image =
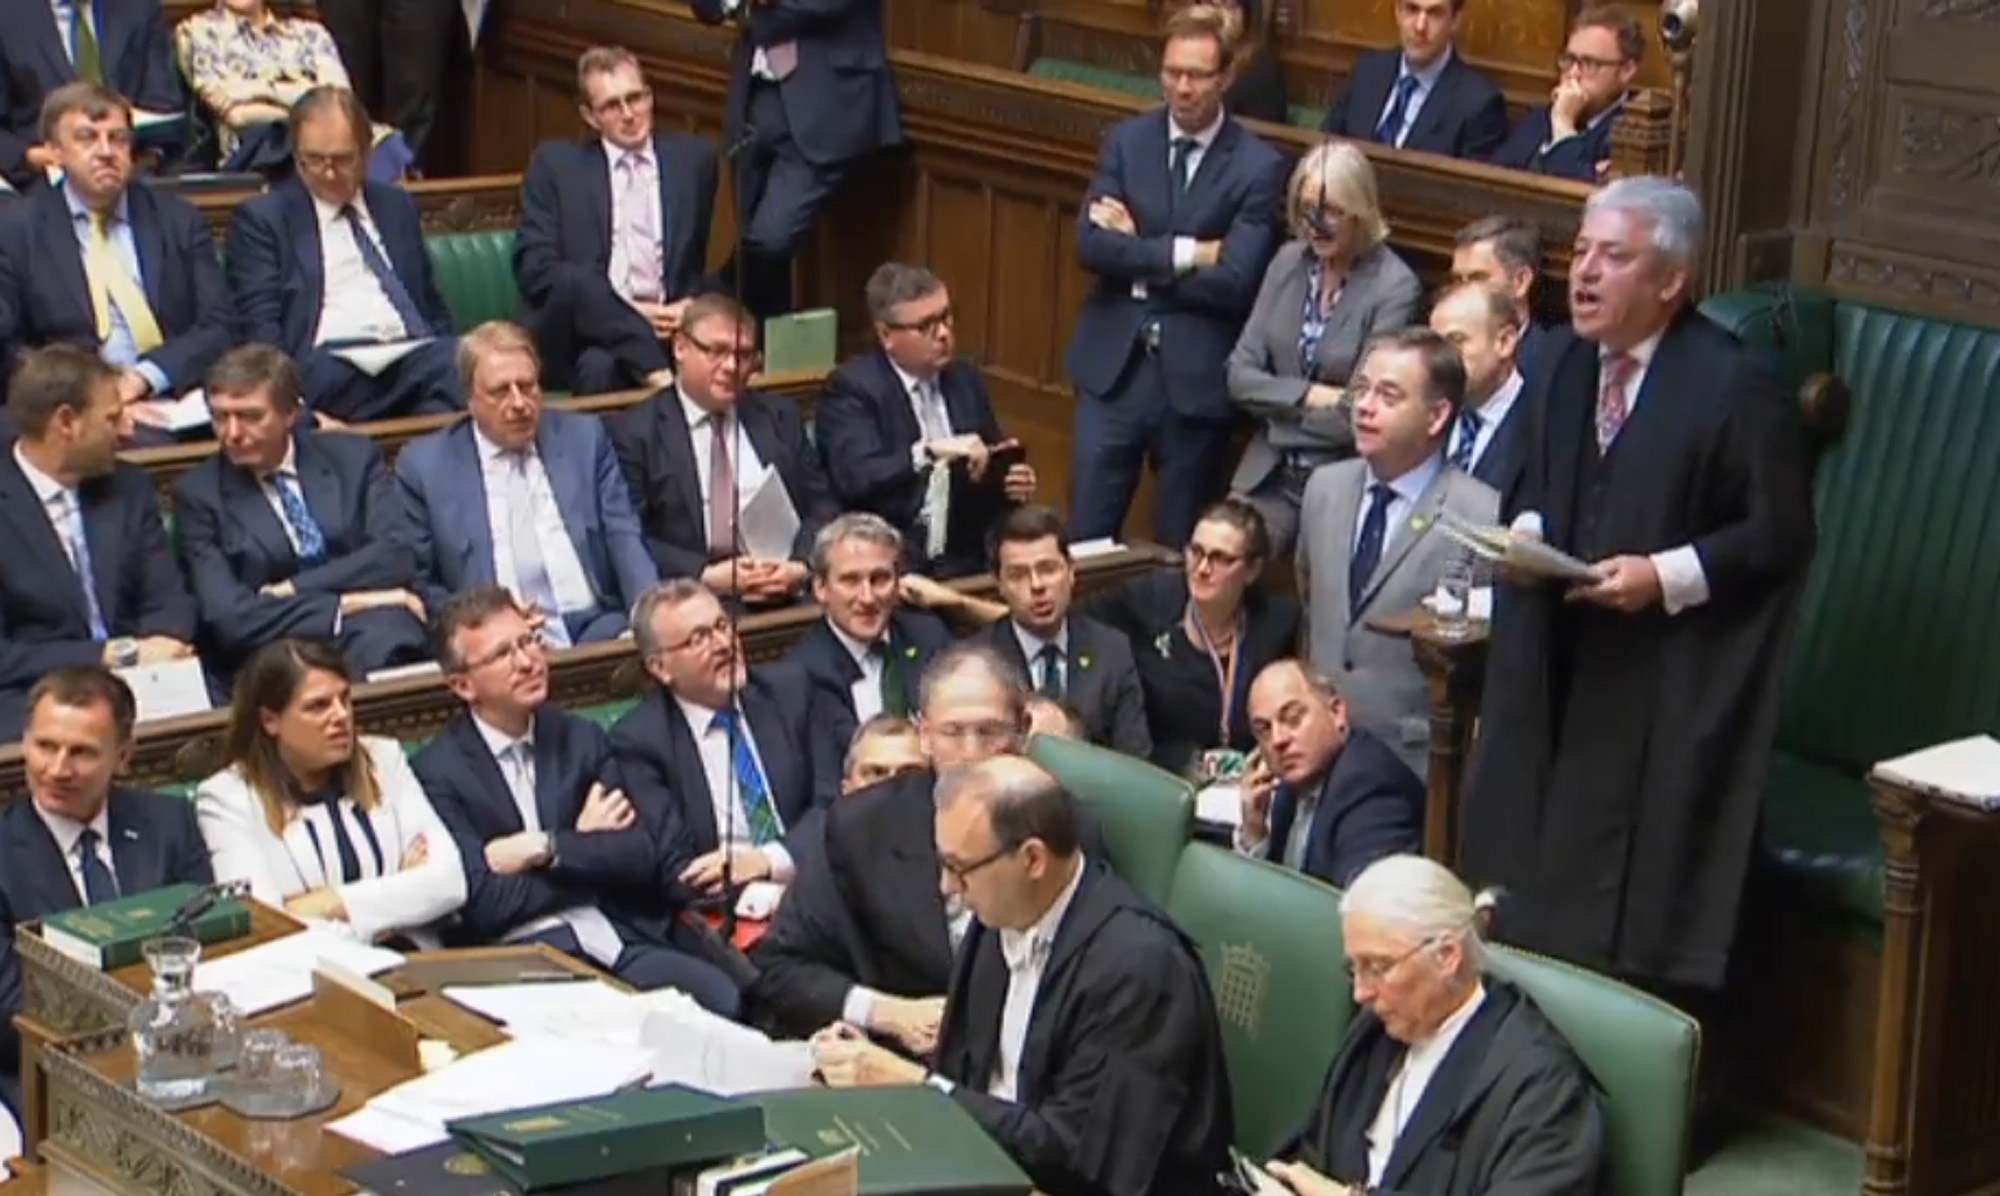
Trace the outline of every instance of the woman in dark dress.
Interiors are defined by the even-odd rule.
[[[1175,773],[1187,773],[1210,748],[1251,749],[1245,698],[1251,680],[1268,662],[1297,653],[1302,611],[1295,597],[1254,586],[1271,553],[1267,528],[1254,506],[1230,497],[1204,511],[1187,545],[1183,572],[1152,572],[1084,600],[1082,612],[1124,632],[1129,637],[1140,678],[1154,748],[1152,762]]]
[[[1289,105],[1282,65],[1274,48],[1263,44],[1257,33],[1260,13],[1259,0],[1212,0],[1218,7],[1238,13],[1243,31],[1237,52],[1236,79],[1225,95],[1225,107],[1232,115],[1284,124],[1290,121]]]

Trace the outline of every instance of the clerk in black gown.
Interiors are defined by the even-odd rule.
[[[1232,498],[1215,503],[1201,515],[1187,545],[1182,573],[1152,572],[1092,596],[1081,604],[1081,612],[1123,632],[1129,638],[1140,678],[1153,747],[1152,762],[1169,771],[1186,773],[1205,749],[1224,748],[1247,751],[1255,745],[1248,724],[1246,695],[1251,680],[1271,661],[1297,653],[1302,611],[1295,597],[1255,586],[1270,552],[1269,534],[1261,515],[1245,501]]]

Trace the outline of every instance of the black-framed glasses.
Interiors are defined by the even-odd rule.
[[[732,629],[731,617],[726,614],[717,617],[713,622],[696,627],[684,638],[676,643],[662,645],[659,650],[662,654],[676,652],[690,648],[700,651],[705,650],[720,637],[726,637]]]
[[[955,309],[947,305],[943,310],[920,320],[909,322],[884,321],[885,326],[893,331],[904,332],[914,332],[926,337],[932,336],[942,329],[955,326]]]
[[[741,364],[753,364],[761,359],[761,352],[753,347],[745,347],[729,342],[708,342],[700,340],[690,333],[683,333],[682,338],[692,347],[712,361],[720,363],[732,361]]]
[[[1557,56],[1556,63],[1560,73],[1574,68],[1587,73],[1596,73],[1613,69],[1623,64],[1624,59],[1607,59],[1565,51]]]
[[[1372,985],[1379,985],[1409,960],[1437,941],[1437,935],[1423,939],[1405,951],[1387,960],[1373,959],[1357,961],[1350,958],[1343,964],[1351,982],[1364,981]]]
[[[1196,542],[1190,542],[1185,549],[1187,560],[1194,567],[1198,568],[1206,564],[1225,571],[1240,564],[1246,559],[1243,554],[1208,548]]]
[[[973,874],[1018,851],[1020,845],[1000,847],[993,852],[974,861],[962,863],[943,855],[939,855],[938,862],[940,869],[954,878],[963,887]]]
[[[592,105],[592,111],[602,118],[625,110],[636,111],[644,107],[650,107],[654,97],[650,88],[642,88],[607,98]]]

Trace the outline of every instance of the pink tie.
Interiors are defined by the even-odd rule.
[[[731,454],[732,423],[726,415],[717,414],[710,417],[711,433],[710,508],[710,558],[720,560],[735,556],[735,518],[736,486]]]
[[[798,62],[798,47],[796,41],[788,40],[765,48],[766,63],[773,78],[781,82],[789,77],[796,69]]]
[[[1596,411],[1596,425],[1597,443],[1600,453],[1607,451],[1628,417],[1629,409],[1628,387],[1631,377],[1638,365],[1637,359],[1628,354],[1613,353],[1604,360],[1603,380]]]
[[[625,219],[619,232],[624,242],[627,266],[626,287],[630,298],[642,302],[657,302],[663,299],[660,236],[658,228],[659,197],[649,157],[638,153],[629,153],[620,159],[620,168],[623,175],[621,205]]]

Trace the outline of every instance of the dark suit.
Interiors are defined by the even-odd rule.
[[[1355,728],[1321,781],[1300,870],[1337,888],[1345,888],[1366,866],[1387,855],[1421,851],[1425,786],[1388,745],[1368,731]],[[1273,798],[1269,838],[1263,856],[1283,864],[1300,805],[1297,791],[1289,784],[1280,784]]]
[[[1197,948],[1162,911],[1148,903],[1097,859],[1087,856],[1070,904],[1061,918],[1035,994],[1016,1071],[1015,1099],[1005,1101],[986,1092],[999,1058],[1009,978],[999,932],[975,920],[958,952],[935,1057],[935,1072],[957,1083],[953,1095],[1044,1191],[1105,1196],[1188,1196],[1221,1192],[1216,1176],[1229,1168],[1234,1125],[1230,1082],[1215,1004]]]
[[[1508,136],[1508,117],[1503,94],[1486,74],[1468,64],[1454,48],[1401,143],[1401,147],[1482,162],[1499,149]],[[1402,70],[1403,56],[1400,47],[1367,52],[1358,58],[1347,81],[1336,94],[1322,125],[1322,132],[1359,141],[1376,141],[1376,130],[1388,108]]]
[[[1080,715],[1086,740],[1140,759],[1151,759],[1153,745],[1147,719],[1144,695],[1130,642],[1123,634],[1081,614],[1068,615],[1063,670],[1064,690],[1060,699]],[[1012,618],[1003,618],[988,631],[988,638],[997,651],[1016,666],[1032,688],[1040,689],[1041,663],[1026,658]]]
[[[608,274],[613,248],[613,182],[607,146],[598,139],[584,142],[551,141],[538,146],[524,176],[520,225],[514,253],[514,273],[528,309],[525,320],[537,341],[549,385],[569,385],[579,395],[639,386],[652,372],[672,366],[669,353],[649,322],[616,291]],[[659,186],[662,301],[670,302],[701,290],[717,181],[716,153],[709,141],[683,133],[655,132],[651,155]]]
[[[408,521],[392,477],[375,442],[361,435],[312,431],[295,436],[293,460],[301,495],[326,544],[325,560],[309,565],[302,561],[257,477],[218,451],[176,482],[175,508],[180,548],[201,616],[204,645],[232,669],[263,645],[284,637],[334,639],[357,674],[430,658],[425,624],[403,607],[386,607],[340,616],[341,595],[348,592],[407,588],[416,592],[417,578]],[[264,595],[261,587],[289,581],[295,592],[290,598]]]
[[[1522,389],[1473,462],[1472,476],[1492,488],[1505,501],[1508,491],[1517,481],[1522,466],[1523,450],[1521,429],[1529,420],[1520,408],[1528,392],[1525,380]]]
[[[581,832],[574,829],[592,784],[623,788],[606,732],[589,720],[547,704],[534,715],[535,802],[540,828],[553,836],[555,859],[544,867],[513,875],[497,874],[486,865],[485,844],[526,829],[506,776],[469,712],[460,712],[413,761],[413,770],[453,838],[467,873],[467,897],[460,915],[469,933],[481,943],[499,942],[522,925],[579,905],[597,906],[618,930],[624,949],[611,969],[637,988],[680,987],[710,1010],[734,1018],[740,1010],[740,993],[727,977],[707,963],[673,949],[671,911],[658,891],[662,824],[642,810],[634,825],[622,831]],[[574,932],[565,927],[544,940],[580,956]]]
[[[103,660],[104,643],[92,637],[83,588],[39,497],[15,461],[12,443],[0,447],[0,560],[10,564],[0,571],[0,743],[19,738],[28,690],[44,674],[62,666],[98,664]],[[122,461],[109,474],[85,480],[78,488],[96,595],[107,636],[165,636],[192,644],[196,627],[196,607],[166,535],[151,475]]]
[[[662,880],[676,879],[691,861],[723,845],[712,797],[694,734],[681,707],[665,687],[655,687],[611,730],[610,743],[622,772],[627,795],[639,806],[663,816]],[[784,827],[784,848],[797,859],[803,837],[817,833],[810,812],[830,804],[839,792],[838,762],[816,758],[811,722],[812,695],[796,671],[780,665],[755,668],[738,700],[775,809]],[[740,820],[737,829],[748,838]]]
[[[12,1021],[23,1007],[23,980],[15,946],[15,926],[85,904],[59,844],[37,811],[32,797],[24,793],[0,809],[0,1100],[19,1114],[20,1039]],[[121,895],[133,895],[173,884],[213,882],[208,851],[197,824],[192,803],[183,798],[115,787],[108,796],[106,837],[112,860],[113,880]]]
[[[435,339],[371,377],[316,345],[324,298],[325,276],[318,211],[304,184],[294,175],[234,210],[226,239],[226,266],[248,341],[274,344],[298,360],[304,373],[307,395],[313,406],[344,420],[362,421],[463,409],[464,403],[455,371],[452,315],[438,291],[415,199],[399,187],[367,181],[361,197],[390,268],[422,314],[425,326],[412,332]]]
[[[540,417],[535,446],[571,544],[596,599],[593,609],[568,618],[573,643],[609,641],[626,632],[632,607],[659,575],[648,550],[604,422],[591,415],[544,409]],[[398,454],[395,471],[414,546],[417,578],[427,609],[437,611],[452,594],[499,583],[482,466],[473,422],[468,419],[414,441]]]
[[[853,161],[903,140],[901,116],[884,33],[883,0],[745,0],[732,11],[723,0],[691,0],[696,17],[707,24],[742,21],[732,68],[726,122],[728,144],[743,147],[737,157],[736,187],[746,262],[738,262],[751,308],[764,318],[790,308],[790,258]],[[755,50],[795,43],[798,66],[782,83],[752,77]]]
[[[1498,165],[1591,183],[1600,181],[1599,167],[1610,161],[1612,132],[1621,103],[1588,124],[1576,134],[1544,149],[1552,135],[1550,109],[1546,105],[1535,108],[1513,131],[1491,160]]]
[[[40,173],[25,166],[26,149],[41,142],[39,127],[42,105],[48,93],[78,77],[48,0],[0,0],[0,27],[7,31],[0,39],[0,173],[17,187],[24,187]],[[94,0],[95,24],[105,84],[139,108],[166,114],[183,111],[186,101],[174,60],[169,27],[160,0]]]
[[[1198,163],[1184,196],[1173,197],[1169,119],[1164,108],[1122,121],[1107,136],[1078,221],[1079,261],[1096,277],[1078,318],[1066,359],[1079,404],[1073,440],[1071,535],[1079,540],[1118,534],[1149,454],[1158,473],[1152,538],[1175,549],[1184,544],[1200,510],[1221,487],[1234,415],[1224,368],[1278,242],[1277,224],[1286,166],[1278,152],[1232,118],[1226,119]],[[1179,237],[1222,242],[1218,264],[1179,274],[1173,267],[1173,241]],[[1137,236],[1095,227],[1087,217],[1092,200],[1118,198],[1133,216]],[[1147,299],[1135,298],[1134,283],[1145,285]]]
[[[165,375],[167,397],[202,385],[207,370],[235,341],[235,312],[204,216],[184,200],[135,183],[126,190],[124,214],[139,258],[139,279],[164,343],[140,357]],[[0,210],[0,376],[8,376],[20,351],[56,343],[76,344],[97,352],[101,346],[75,220],[62,187],[38,187],[22,202]]]
[[[671,387],[607,420],[648,547],[663,577],[698,577],[710,560],[730,553],[712,554],[708,546],[709,512],[702,500],[690,426],[677,388]],[[792,400],[751,390],[740,394],[733,413],[763,466],[777,469],[800,521],[791,559],[805,560],[818,529],[836,515],[817,457],[806,438],[802,416]],[[739,480],[747,467],[742,460],[731,460]]]
[[[819,759],[843,761],[860,722],[853,700],[852,686],[864,675],[861,667],[825,618],[817,619],[787,652],[783,663],[800,671],[814,696],[814,728],[820,738],[814,749]],[[913,712],[920,680],[931,659],[951,642],[951,633],[936,616],[921,610],[901,608],[892,613],[887,634],[885,671],[892,667],[900,673],[903,692]]]
[[[1002,485],[1004,470],[991,470],[983,480],[975,483],[962,466],[933,466],[953,469],[944,553],[934,560],[924,556],[925,532],[921,516],[930,475],[913,467],[910,449],[924,437],[909,392],[885,353],[878,349],[848,360],[831,376],[814,409],[815,437],[834,495],[844,511],[871,511],[895,525],[904,537],[911,567],[935,577],[958,577],[984,572],[989,567],[988,536],[1010,506]],[[970,361],[954,360],[935,379],[955,434],[975,433],[990,444],[1004,437],[980,369]]]

